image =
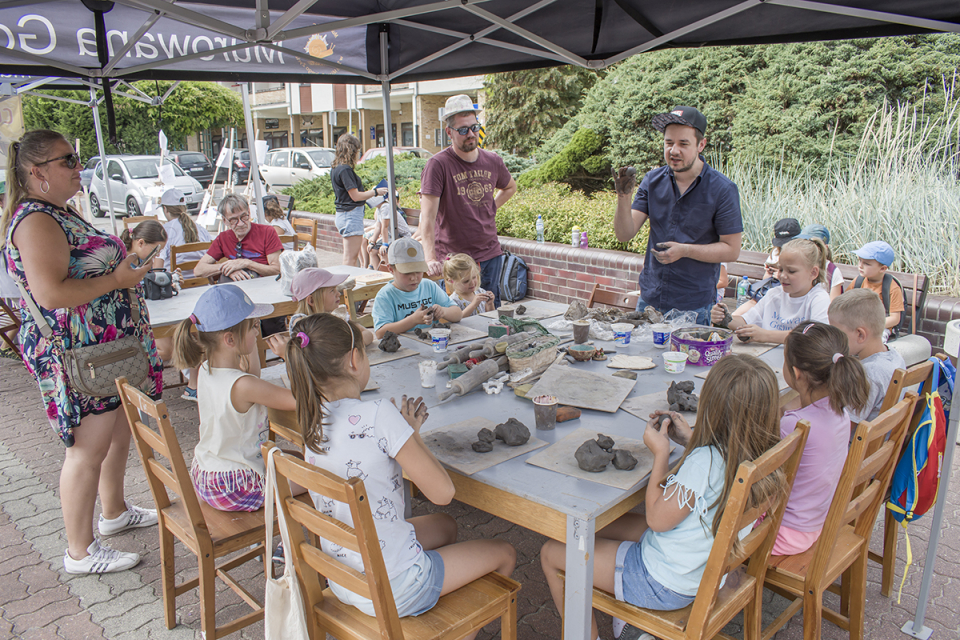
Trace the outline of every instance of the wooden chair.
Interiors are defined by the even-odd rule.
[[[146,215],[142,216],[132,216],[121,218],[124,226],[124,230],[128,230],[132,227],[136,226],[140,223],[145,221],[150,220],[158,221],[158,216],[152,215]]]
[[[683,639],[730,638],[720,630],[742,610],[744,614],[744,639],[749,640],[760,638],[762,591],[767,562],[774,543],[810,428],[806,421],[800,421],[793,432],[756,460],[741,462],[694,602],[685,608],[674,611],[656,611],[645,609],[617,600],[615,596],[597,588],[593,589],[593,607],[663,639]],[[788,484],[782,495],[755,507],[749,508],[749,498],[753,485],[781,468]],[[763,513],[767,516],[739,544],[735,544],[739,531],[756,521]]]
[[[516,595],[520,587],[517,582],[493,572],[442,597],[432,609],[420,615],[399,618],[364,485],[359,478],[343,479],[288,455],[275,455],[281,509],[289,528],[290,544],[284,551],[292,556],[303,595],[311,638],[323,639],[327,633],[341,640],[405,640],[456,639],[478,630],[497,618],[501,618],[501,639],[516,640]],[[284,478],[319,494],[325,499],[333,499],[349,505],[354,523],[353,528],[318,511],[311,505],[294,500]],[[318,537],[360,553],[365,571],[361,573],[326,554],[304,537],[302,526]],[[322,589],[324,577],[374,602],[375,617],[367,616],[351,605],[343,605],[329,589]],[[262,448],[264,457],[275,445],[268,441]]]
[[[186,253],[209,250],[212,242],[194,242],[170,247],[170,270],[172,274],[178,268],[184,271],[192,271],[200,260],[192,260],[186,261],[178,260],[179,256]],[[211,284],[209,278],[197,277],[192,277],[183,279],[181,284],[182,288],[190,288],[200,286],[205,286]]]
[[[889,510],[884,509],[884,534],[882,555],[872,551],[867,555],[870,560],[882,565],[881,594],[889,598],[892,591],[896,561],[899,525]],[[880,409],[880,413],[887,411],[899,401],[905,390],[921,383],[932,384],[933,363],[928,360],[906,369],[897,369],[892,377]],[[914,414],[908,428],[905,440],[916,430],[925,406],[919,400],[914,409]],[[895,455],[899,459],[900,451]]]
[[[278,235],[281,244],[285,245],[288,243],[293,243],[293,249],[298,251],[299,247],[299,240],[298,235]]]
[[[21,323],[20,320],[19,310],[15,311],[4,299],[0,298],[0,339],[10,347],[18,357],[22,358],[17,337]]]
[[[291,224],[297,233],[296,234],[299,241],[305,244],[309,244],[316,249],[317,247],[317,221],[309,218],[291,218]],[[300,228],[305,228],[307,231],[301,231]]]
[[[218,511],[198,499],[165,403],[154,401],[127,382],[126,378],[118,378],[117,385],[123,406],[159,515],[161,574],[165,624],[169,630],[176,626],[176,597],[199,586],[201,629],[206,638],[214,640],[263,620],[264,612],[261,604],[227,572],[259,557],[269,571],[269,550],[264,549],[265,527],[263,510],[252,512],[234,512]],[[253,611],[218,627],[216,623],[216,577],[221,578]],[[174,536],[198,557],[199,577],[176,585],[175,578]],[[138,409],[158,425],[156,430],[141,421]],[[242,554],[218,565],[215,560],[238,552]],[[158,460],[155,453],[165,458],[169,466]],[[173,500],[168,495],[168,490],[174,494]]]
[[[609,290],[601,289],[599,284],[594,284],[589,296],[586,307],[591,308],[596,304],[632,311],[636,310],[639,300],[639,296],[632,294],[617,293]]]
[[[350,319],[364,327],[369,328],[373,327],[372,313],[365,313],[364,310],[368,301],[374,299],[377,294],[390,280],[369,284],[344,290],[343,295],[343,301],[350,315]]]
[[[765,587],[792,600],[786,610],[763,631],[763,640],[771,639],[802,607],[804,640],[820,640],[823,617],[846,630],[852,640],[860,640],[863,636],[868,548],[877,513],[886,496],[898,455],[912,417],[918,395],[909,391],[905,398],[873,421],[862,421],[858,426],[820,536],[814,546],[802,554],[771,557],[765,580]],[[836,612],[823,607],[823,594],[827,589],[841,596],[840,610]],[[833,584],[841,577],[841,585]]]

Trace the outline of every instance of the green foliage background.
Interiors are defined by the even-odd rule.
[[[154,154],[159,152],[158,137],[161,122],[170,149],[186,149],[186,136],[208,128],[243,125],[242,99],[239,94],[219,84],[206,82],[182,82],[160,107],[146,104],[117,94],[113,96],[116,116],[118,145],[113,145],[105,139],[106,153]],[[46,128],[58,131],[71,141],[80,138],[81,156],[85,159],[98,154],[93,114],[88,106],[29,96],[22,101],[26,129]],[[171,87],[171,82],[140,81],[133,85],[149,96],[163,95]],[[74,91],[49,91],[50,94],[74,99],[87,100],[89,93]],[[101,123],[105,137],[107,133],[106,110],[102,102],[99,107]]]

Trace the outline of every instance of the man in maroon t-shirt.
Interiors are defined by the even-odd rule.
[[[195,277],[210,277],[225,276],[235,281],[250,279],[260,276],[277,276],[280,272],[279,256],[282,250],[282,246],[274,226],[251,223],[249,208],[245,200],[234,194],[228,194],[219,204],[219,213],[228,228],[214,239],[208,252],[200,260],[194,270]],[[226,261],[218,264],[217,261],[225,257]]]
[[[495,294],[495,305],[500,305],[499,282],[502,265],[502,252],[497,235],[495,217],[497,209],[509,200],[517,190],[517,186],[499,155],[478,148],[479,122],[469,96],[459,95],[447,99],[445,110],[446,131],[452,142],[450,146],[428,160],[421,177],[421,211],[419,227],[430,276],[442,274],[442,262],[448,254],[467,253],[479,264],[481,271],[481,287]]]

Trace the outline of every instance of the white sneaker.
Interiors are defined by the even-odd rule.
[[[144,509],[133,505],[127,504],[127,510],[115,519],[105,519],[101,513],[98,523],[98,528],[101,535],[106,536],[114,535],[129,529],[156,525],[158,521],[157,511],[150,509]]]
[[[131,568],[139,563],[141,557],[136,553],[116,551],[95,539],[87,549],[88,555],[81,559],[76,560],[71,557],[68,550],[64,552],[64,568],[67,573],[76,574],[99,574],[120,571]]]

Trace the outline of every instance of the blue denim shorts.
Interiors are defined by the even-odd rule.
[[[361,236],[364,232],[364,204],[350,210],[342,212],[336,210],[335,219],[335,226],[342,237]]]
[[[416,616],[426,612],[433,608],[439,600],[445,573],[443,559],[437,551],[429,550],[422,553],[416,563],[390,581],[399,617]],[[341,602],[355,606],[364,613],[371,616],[375,615],[372,603],[369,599],[363,598],[331,582],[331,589]]]
[[[695,597],[677,593],[659,583],[648,573],[641,554],[641,543],[626,541],[619,546],[616,558],[615,579],[615,595],[617,599],[646,609],[666,611],[684,608],[693,602]]]

